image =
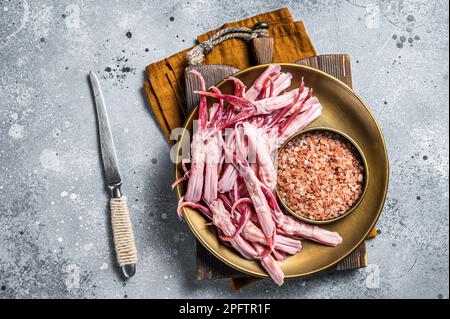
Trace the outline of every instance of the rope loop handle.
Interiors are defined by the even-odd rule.
[[[241,39],[245,41],[249,41],[256,38],[263,37],[268,37],[269,33],[269,24],[265,22],[261,22],[255,24],[252,28],[244,27],[231,27],[223,29],[219,31],[209,39],[203,42],[196,46],[187,53],[187,59],[189,66],[193,66],[200,65],[204,60],[206,54],[212,51],[214,47],[225,41],[229,39],[237,38]]]
[[[127,200],[124,196],[119,198],[112,198],[110,202],[113,234],[117,261],[120,266],[122,267],[127,265],[136,264],[137,260],[137,253],[133,231],[128,209]]]

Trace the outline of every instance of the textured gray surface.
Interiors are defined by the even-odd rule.
[[[448,1],[383,1],[369,0],[329,1],[176,1],[62,1],[0,0],[0,298],[47,297],[108,297],[117,298],[158,297],[207,297],[382,298],[405,297],[448,298],[449,263],[448,120],[449,110]],[[379,223],[380,236],[369,243],[369,268],[342,273],[326,274],[303,280],[289,280],[281,289],[266,281],[238,292],[231,292],[226,281],[198,282],[194,280],[195,265],[194,240],[186,225],[176,218],[176,199],[169,186],[172,180],[172,165],[168,159],[168,146],[153,119],[142,92],[145,65],[190,46],[195,35],[232,20],[246,17],[282,6],[288,6],[295,18],[303,20],[319,54],[349,52],[353,60],[354,87],[370,106],[382,126],[388,145],[392,171],[389,196]],[[110,234],[107,204],[108,196],[104,191],[97,147],[95,115],[86,76],[90,70],[98,71],[104,88],[121,168],[125,181],[123,191],[129,197],[140,258],[137,276],[124,284],[117,275],[110,249]]]

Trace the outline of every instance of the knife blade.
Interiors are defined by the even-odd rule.
[[[115,147],[111,130],[104,99],[101,87],[98,79],[94,72],[89,73],[94,96],[97,114],[98,128],[100,139],[101,154],[102,156],[105,175],[105,182],[108,187],[113,187],[122,183],[122,179],[119,168]]]
[[[115,250],[118,263],[121,268],[124,275],[127,278],[134,276],[136,269],[137,255],[134,237],[126,199],[121,193],[122,179],[120,172],[114,143],[105,103],[100,83],[95,73],[90,72],[89,76],[93,92],[97,116],[98,130],[100,142],[100,147],[105,175],[105,180],[106,186],[111,190],[111,198],[110,202],[112,227],[113,233]]]

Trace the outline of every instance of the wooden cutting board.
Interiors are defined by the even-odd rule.
[[[238,278],[233,283],[236,288],[240,288],[244,285],[253,281],[253,279],[249,279],[248,275],[239,272],[220,261],[215,257],[197,241],[196,245],[197,269],[196,279],[200,280],[226,278]],[[313,57],[295,62],[295,63],[309,66],[325,72],[342,81],[352,88],[352,82],[350,58],[347,54],[330,54]],[[204,75],[207,88],[220,82],[226,77],[235,73],[240,70],[222,65],[204,65],[194,67]],[[367,266],[367,254],[365,241],[359,247],[344,259],[337,264],[333,269],[337,271],[352,269],[362,268]],[[193,75],[186,72],[186,102],[187,100],[186,114],[189,114],[199,100],[198,96],[191,93],[198,88],[198,82]],[[260,63],[269,63],[271,58],[263,53],[267,50],[261,50],[260,54],[257,50],[255,60]]]

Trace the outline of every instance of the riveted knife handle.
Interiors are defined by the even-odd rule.
[[[117,262],[122,269],[124,276],[128,278],[134,276],[135,272],[135,266],[137,262],[137,253],[133,231],[128,209],[127,198],[122,196],[117,198],[111,198],[110,204],[113,235]]]

